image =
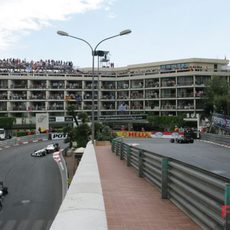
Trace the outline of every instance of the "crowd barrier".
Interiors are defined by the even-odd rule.
[[[121,160],[125,159],[127,166],[131,166],[137,169],[138,175],[146,179],[153,184],[160,190],[162,199],[169,199],[196,222],[203,229],[215,229],[225,230],[230,229],[230,182],[230,178],[225,178],[197,167],[184,163],[180,161],[157,154],[153,152],[147,151],[131,145],[124,143],[122,138],[113,139],[112,146],[112,150]]]

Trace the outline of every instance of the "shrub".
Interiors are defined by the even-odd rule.
[[[97,141],[112,141],[112,139],[116,137],[116,135],[109,126],[106,126],[101,124],[101,127],[100,128],[96,130],[96,137],[95,137]]]

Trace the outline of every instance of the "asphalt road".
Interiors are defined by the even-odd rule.
[[[136,143],[140,144],[136,147],[150,151],[158,154],[176,159],[181,161],[204,169],[214,173],[225,177],[230,178],[230,148],[224,147],[217,145],[209,143],[204,142],[201,140],[195,140],[193,144],[188,144],[170,143],[168,139],[160,139],[155,138],[147,139],[136,139],[125,139],[125,143]]]
[[[51,154],[44,157],[31,157],[30,153],[36,150],[44,147],[52,141],[48,141],[46,142],[39,142],[31,144],[21,145],[2,150],[0,152],[0,181],[2,181],[8,186],[9,194],[3,199],[3,208],[0,212],[0,230],[44,230],[49,228],[59,208],[62,198],[62,187],[60,173],[58,167]]]

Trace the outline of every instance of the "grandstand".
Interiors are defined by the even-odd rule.
[[[175,115],[186,114],[188,117],[195,116],[203,111],[202,97],[206,82],[214,76],[219,76],[226,78],[230,81],[230,72],[228,67],[229,61],[224,59],[189,58],[185,59],[147,63],[115,68],[115,67],[100,68],[95,71],[95,118],[106,121],[114,122],[123,120],[128,121],[145,120],[147,114],[156,115]],[[54,117],[61,117],[68,118],[67,111],[68,105],[75,104],[77,112],[86,111],[91,117],[92,103],[92,68],[74,68],[72,61],[62,61],[48,60],[30,61],[10,58],[0,60],[0,116],[17,117],[17,123],[22,125],[35,124],[36,113],[44,112],[49,114],[50,120],[55,121]]]

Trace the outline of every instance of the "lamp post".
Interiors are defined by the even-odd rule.
[[[94,109],[95,108],[94,101],[95,92],[94,85],[95,85],[94,80],[95,75],[94,60],[94,56],[95,56],[97,52],[97,48],[101,43],[105,41],[116,37],[125,35],[131,33],[131,30],[127,29],[120,32],[119,34],[108,37],[104,39],[97,43],[97,44],[94,49],[91,44],[87,41],[84,39],[74,36],[71,35],[66,32],[62,31],[57,31],[57,33],[58,35],[70,37],[81,41],[87,44],[89,47],[91,51],[92,57],[92,126],[92,144],[94,144],[94,131],[95,133]]]
[[[100,106],[100,80],[99,65],[99,57],[103,57],[104,56],[108,54],[110,52],[108,51],[97,50],[95,56],[97,56],[98,58],[97,74],[98,75],[97,80],[98,78],[98,85],[97,83],[98,89],[97,93],[98,92],[97,100],[98,98],[97,106],[98,104],[97,113],[97,121],[100,122],[100,113],[101,115]]]

